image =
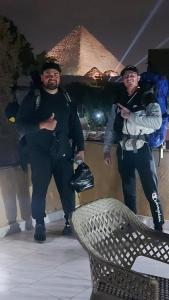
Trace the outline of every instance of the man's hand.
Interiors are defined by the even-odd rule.
[[[111,158],[111,154],[108,150],[107,152],[104,152],[104,161],[106,165],[110,165],[112,161]]]
[[[84,161],[84,151],[80,151],[76,154],[75,158],[75,162],[76,161],[80,160],[78,161]]]
[[[39,128],[42,129],[46,129],[52,131],[56,128],[57,122],[54,118],[55,118],[55,114],[53,112],[51,116],[51,117],[45,121],[39,123]]]
[[[125,119],[128,119],[130,115],[130,110],[125,107],[122,105],[118,103],[119,104],[117,104],[119,108],[120,106],[120,109],[121,117]]]

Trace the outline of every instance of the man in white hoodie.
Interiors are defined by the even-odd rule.
[[[163,214],[158,193],[156,169],[152,151],[148,143],[148,135],[160,128],[162,122],[162,118],[160,106],[156,101],[154,93],[150,90],[145,89],[139,85],[140,76],[137,67],[129,65],[122,70],[121,74],[123,83],[120,87],[117,98],[112,106],[112,108],[106,129],[104,143],[104,161],[108,166],[111,162],[111,156],[110,151],[113,143],[118,143],[117,149],[118,169],[121,177],[124,199],[125,204],[134,212],[137,213],[136,206],[136,179],[135,170],[137,170],[139,175],[146,198],[149,202],[154,224],[155,230],[162,231],[162,226],[164,222]]]

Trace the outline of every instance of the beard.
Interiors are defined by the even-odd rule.
[[[57,84],[59,83],[55,81],[51,81],[49,80],[45,85],[44,83],[44,87],[49,90],[53,90],[57,89],[59,84]]]

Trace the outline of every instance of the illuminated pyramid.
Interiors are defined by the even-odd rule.
[[[61,64],[62,70],[62,74],[65,75],[83,76],[90,70],[94,67],[100,70],[102,73],[108,70],[114,71],[115,67],[119,64],[118,69],[115,71],[119,74],[123,67],[118,61],[97,39],[82,26],[78,26],[70,33],[66,36],[55,46],[51,50],[47,52],[46,57],[53,59],[57,61]]]

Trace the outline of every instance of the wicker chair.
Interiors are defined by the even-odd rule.
[[[169,279],[145,274],[137,272],[131,270],[133,264],[138,256],[144,256],[150,258],[169,264],[169,236],[168,234],[155,231],[149,228],[141,222],[135,214],[131,211],[121,202],[112,198],[107,198],[94,201],[90,203],[77,208],[73,214],[71,222],[76,236],[80,243],[85,248],[89,255],[91,271],[93,291],[90,300],[115,300],[119,299],[136,300],[165,300],[169,299]]]

